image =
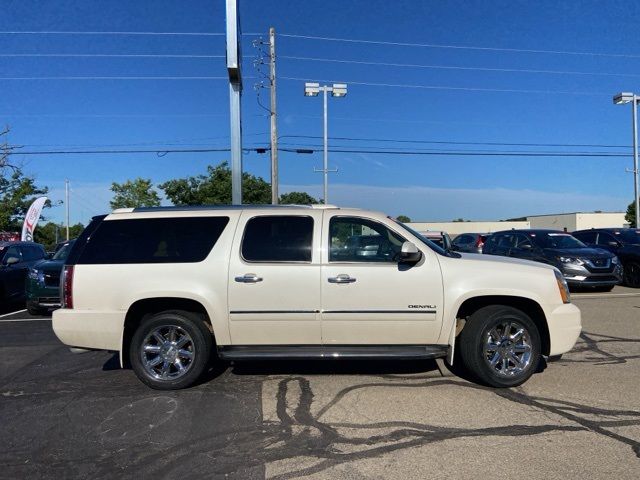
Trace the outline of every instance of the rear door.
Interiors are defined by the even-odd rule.
[[[323,258],[321,278],[322,310],[322,340],[324,345],[386,345],[395,344],[422,345],[435,343],[440,333],[443,303],[442,277],[436,253],[423,244],[416,245],[423,251],[423,259],[415,265],[398,264],[397,255],[406,239],[402,230],[372,219],[342,215],[326,210],[323,231]],[[363,252],[359,247],[352,247],[351,237],[363,235],[378,238],[376,250]]]
[[[292,214],[285,211],[266,214],[257,214],[248,209],[243,212],[238,225],[231,254],[228,284],[229,322],[231,338],[233,345],[316,345],[321,343],[320,311],[320,246],[322,211],[310,209],[304,212]]]

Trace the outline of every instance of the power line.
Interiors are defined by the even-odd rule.
[[[0,35],[100,35],[123,36],[202,36],[206,37],[213,36],[225,36],[227,33],[219,32],[155,32],[133,31],[0,31]],[[262,33],[243,33],[242,36],[252,36],[263,35]]]
[[[43,77],[0,77],[0,80],[22,81],[29,80],[37,81],[42,80],[227,80],[229,77],[217,76],[47,76]]]
[[[417,140],[398,139],[380,138],[368,138],[346,137],[330,137],[330,140],[360,141],[377,142],[404,143],[429,144],[473,145],[500,146],[513,146],[536,147],[573,147],[606,148],[631,148],[627,145],[582,144],[543,143],[501,142],[471,142],[453,141]],[[298,138],[321,139],[324,137],[319,136],[305,135],[283,135],[278,138]]]
[[[360,82],[348,80],[308,79],[310,78],[289,77],[279,76],[280,79],[296,81],[316,81],[332,83],[346,83],[352,85],[356,85],[382,87],[405,88],[416,89],[439,90],[470,91],[508,93],[552,94],[575,95],[600,96],[609,96],[611,94],[595,92],[569,91],[538,90],[518,89],[505,89],[491,88],[469,87],[457,87],[443,86],[425,85],[403,84],[376,83],[370,82]]]
[[[440,44],[420,43],[396,42],[356,39],[329,37],[310,36],[306,35],[284,34],[280,33],[279,36],[284,37],[313,40],[353,43],[370,44],[410,47],[431,48],[457,49],[464,50],[491,51],[522,53],[530,53],[585,56],[617,57],[622,58],[640,58],[640,55],[634,54],[605,53],[595,52],[583,52],[573,51],[551,50],[527,49],[470,46]]]
[[[17,57],[21,58],[24,57],[28,58],[33,57],[74,58],[126,58],[201,58],[205,59],[222,58],[226,57],[223,55],[207,55],[185,54],[77,54],[55,53],[40,54],[22,53],[12,54],[0,53],[0,57],[13,58]]]
[[[639,74],[612,73],[602,72],[589,72],[567,71],[551,70],[529,69],[503,68],[477,67],[450,66],[440,65],[415,64],[395,63],[366,61],[348,60],[325,58],[307,57],[280,55],[279,58],[304,61],[311,61],[340,63],[366,65],[417,68],[433,69],[456,70],[498,72],[521,73],[551,74],[591,76],[610,76],[633,77],[640,77]]]
[[[75,154],[83,155],[96,154],[133,154],[154,153],[163,156],[169,153],[200,153],[223,152],[229,152],[230,148],[207,148],[205,149],[144,149],[138,150],[134,149],[130,150],[111,150],[107,149],[101,150],[60,150],[38,151],[25,151],[9,152],[9,155],[52,155]]]
[[[434,151],[428,150],[372,150],[348,149],[339,147],[335,148],[328,147],[330,152],[339,153],[383,154],[394,155],[435,156],[439,155],[450,156],[495,156],[500,157],[504,156],[525,157],[630,157],[630,154],[620,153],[584,152],[528,152],[516,151],[512,152],[494,151],[467,151],[463,150],[459,151],[441,150]],[[300,153],[301,148],[288,148],[279,148],[280,151]],[[309,149],[308,153],[315,153],[315,150]]]

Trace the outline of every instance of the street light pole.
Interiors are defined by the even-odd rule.
[[[322,172],[324,177],[323,186],[323,203],[328,204],[328,173],[339,171],[336,169],[328,169],[328,102],[327,97],[329,92],[334,97],[344,97],[347,93],[347,84],[337,84],[320,86],[319,83],[311,83],[307,82],[305,85],[305,96],[318,96],[319,92],[323,91],[323,169],[319,170],[314,168],[314,172]]]
[[[633,173],[634,185],[635,224],[635,228],[640,228],[640,213],[638,193],[638,143],[637,120],[637,105],[640,100],[640,96],[634,93],[624,92],[614,95],[613,100],[614,104],[621,104],[632,103],[632,119],[633,141],[633,155],[634,161],[633,170],[626,170]]]
[[[323,174],[324,178],[323,203],[326,205],[328,202],[328,110],[328,104],[327,99],[328,87],[326,86],[322,87],[323,93],[324,112],[323,129],[323,144],[324,148],[323,153]]]
[[[635,94],[633,95],[632,110],[633,140],[633,148],[634,164],[633,168],[634,182],[634,191],[635,213],[635,227],[640,229],[640,224],[639,220],[640,216],[639,200],[638,195],[638,151],[637,112],[637,105],[639,97]]]

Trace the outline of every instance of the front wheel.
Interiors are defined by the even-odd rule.
[[[624,280],[624,284],[629,287],[636,288],[640,288],[640,263],[636,261],[632,261],[624,264],[624,274],[623,272]]]
[[[529,316],[520,310],[508,306],[494,305],[481,308],[471,315],[460,335],[460,355],[466,370],[480,383],[497,388],[518,386],[528,380],[536,370],[540,360],[541,341],[538,329]]]
[[[130,360],[132,368],[140,380],[152,388],[163,390],[174,390],[188,387],[197,381],[209,366],[212,344],[212,335],[198,316],[189,312],[177,311],[165,311],[152,316],[142,322],[134,334],[130,346]]]

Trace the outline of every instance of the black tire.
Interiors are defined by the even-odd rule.
[[[160,390],[175,390],[185,388],[194,384],[209,367],[213,342],[212,335],[204,323],[201,317],[191,312],[173,310],[158,313],[143,320],[134,333],[130,344],[129,357],[131,365],[137,377],[149,387]],[[178,353],[185,351],[177,345],[181,339],[185,338],[183,334],[190,339],[184,348],[191,355],[191,359]],[[144,345],[154,348],[158,345],[160,352],[143,352]],[[158,332],[162,338],[169,343],[160,344],[152,332]],[[182,374],[175,365],[178,359],[186,370]],[[173,347],[170,346],[172,328],[178,338],[174,337]],[[175,356],[175,360],[168,360],[162,355]],[[165,377],[163,366],[170,364]],[[155,367],[151,366],[159,357],[160,363]],[[162,373],[157,371],[156,368],[162,369]]]
[[[541,358],[540,335],[537,327],[528,315],[522,311],[512,307],[500,305],[493,305],[479,309],[469,317],[466,324],[459,337],[460,356],[467,371],[477,382],[489,386],[499,388],[514,387],[520,385],[530,378],[537,369]],[[509,356],[512,347],[524,351],[515,353],[515,357],[524,364],[520,367]],[[491,366],[489,362],[497,356],[499,360],[496,366]],[[524,332],[517,340],[515,334],[521,327]],[[493,349],[487,349],[489,344],[496,345]],[[488,341],[496,337],[492,344]],[[502,361],[506,357],[506,364]],[[510,322],[512,327],[507,327]]]
[[[624,266],[624,274],[623,272],[624,280],[624,285],[633,288],[640,288],[640,262],[634,261],[628,261]]]
[[[42,316],[47,314],[48,313],[48,309],[36,306],[32,304],[28,303],[27,304],[27,310],[30,315],[38,316]]]

